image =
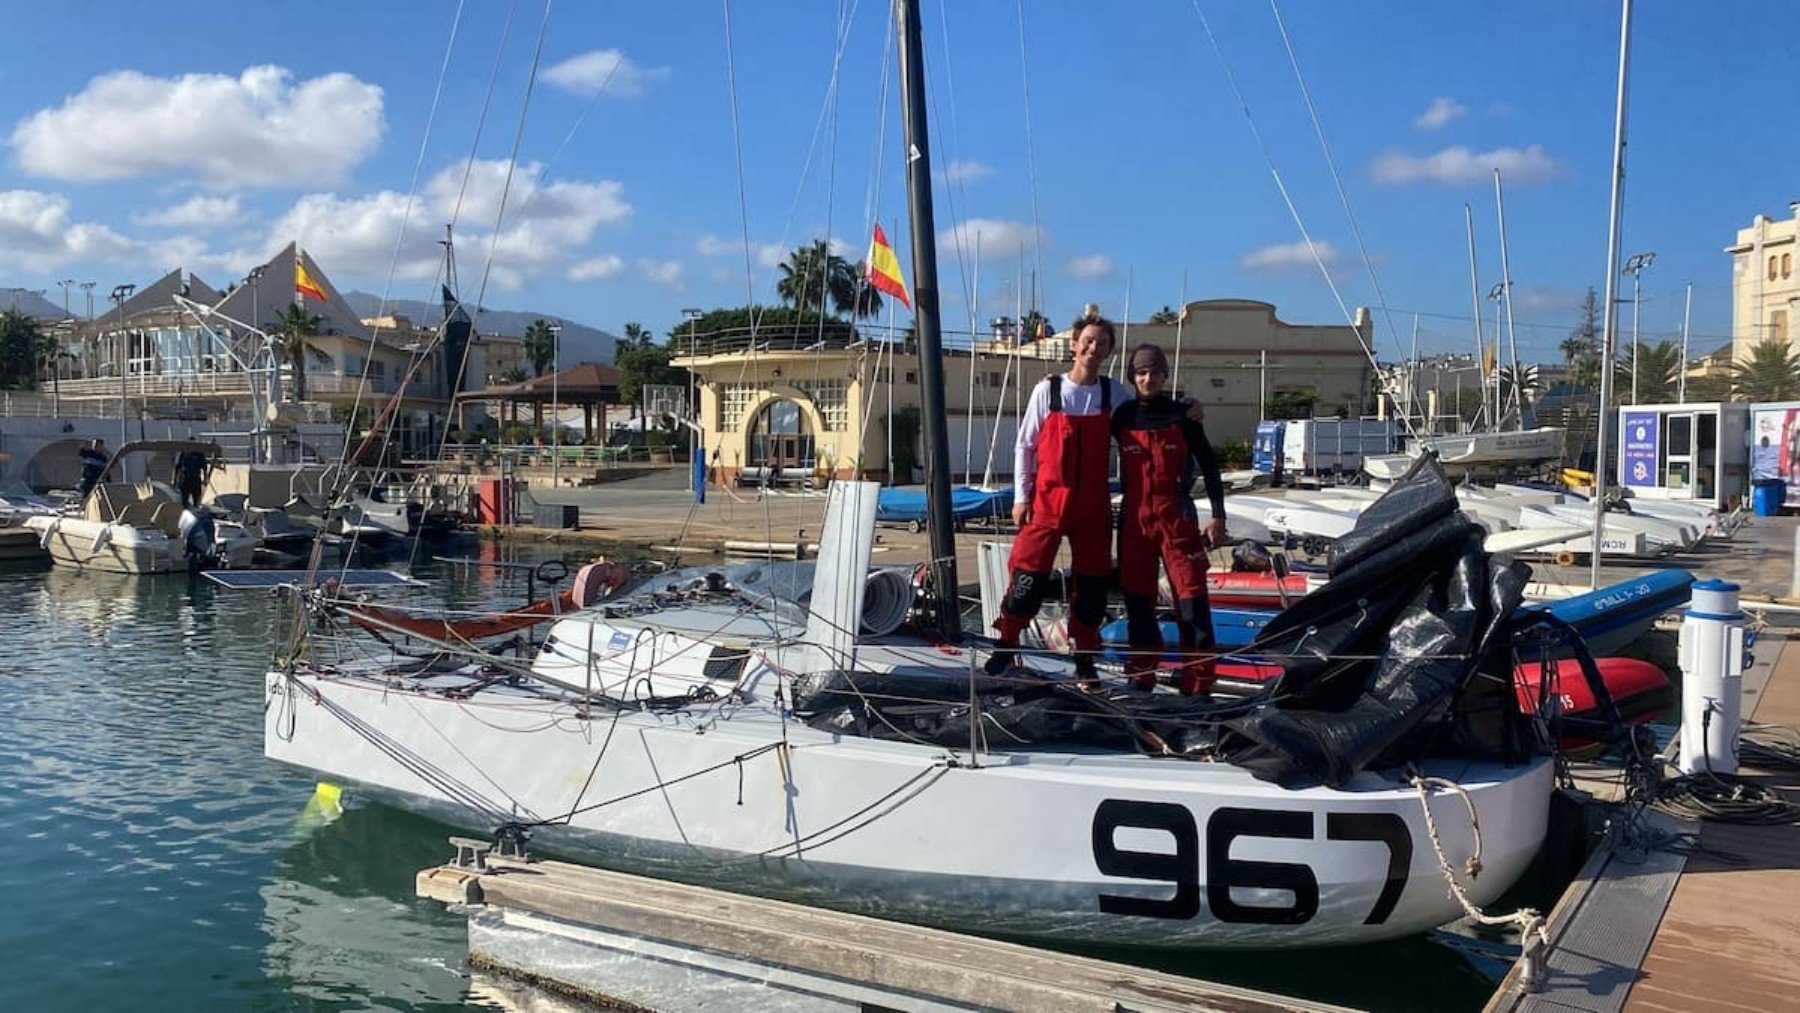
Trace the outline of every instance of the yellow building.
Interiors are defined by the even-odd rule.
[[[1741,362],[1747,358],[1751,347],[1765,340],[1791,342],[1796,310],[1800,299],[1799,252],[1796,248],[1797,218],[1776,221],[1758,213],[1749,227],[1737,230],[1736,243],[1724,249],[1733,256],[1732,358]],[[1800,208],[1800,201],[1790,205],[1790,215]]]
[[[894,466],[900,482],[912,481],[905,464],[923,465],[917,415],[922,403],[917,350],[909,344],[858,340],[854,335],[823,341],[815,328],[798,333],[760,332],[755,339],[699,335],[672,363],[697,374],[698,416],[709,463],[723,480],[764,477],[777,468],[782,478],[886,477]],[[1196,300],[1184,307],[1180,330],[1180,389],[1207,406],[1207,429],[1214,443],[1250,439],[1269,402],[1281,397],[1311,402],[1319,415],[1360,415],[1371,407],[1373,369],[1362,343],[1369,329],[1367,310],[1358,310],[1358,326],[1293,325],[1280,320],[1271,304],[1248,300]],[[1067,368],[1071,336],[1066,331],[1037,341],[984,340],[944,351],[945,395],[950,463],[957,480],[1010,479],[1017,418],[1032,386],[1047,375]],[[1177,325],[1120,324],[1120,356],[1137,343],[1159,343],[1176,359]],[[889,455],[890,425],[899,443]],[[1117,376],[1118,356],[1107,367]]]

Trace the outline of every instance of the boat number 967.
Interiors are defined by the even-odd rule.
[[[1205,871],[1202,879],[1200,833],[1191,811],[1184,805],[1108,799],[1096,808],[1092,826],[1092,847],[1096,866],[1103,875],[1129,879],[1167,882],[1174,890],[1167,898],[1099,894],[1100,910],[1107,913],[1182,920],[1194,918],[1202,911],[1201,885],[1204,881],[1206,905],[1219,922],[1300,925],[1315,916],[1319,902],[1318,877],[1305,863],[1251,860],[1231,857],[1232,843],[1240,838],[1312,840],[1316,829],[1314,812],[1239,808],[1216,808],[1205,823]],[[1404,819],[1393,813],[1325,813],[1326,840],[1382,843],[1388,848],[1386,879],[1363,924],[1384,924],[1403,893],[1412,857],[1412,839]],[[1117,847],[1114,835],[1122,828],[1168,832],[1174,839],[1173,851],[1136,851]],[[1285,904],[1245,904],[1233,899],[1233,888],[1286,892],[1292,898]]]

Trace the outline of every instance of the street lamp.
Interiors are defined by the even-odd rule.
[[[122,284],[114,287],[110,297],[118,306],[119,314],[119,328],[116,339],[118,350],[117,354],[121,396],[120,408],[121,420],[121,447],[130,440],[127,419],[127,383],[126,379],[127,365],[127,338],[124,330],[125,318],[123,308],[126,301],[135,289],[135,284]]]
[[[1634,405],[1638,403],[1638,375],[1640,280],[1641,272],[1652,264],[1656,255],[1653,251],[1630,255],[1621,271],[1633,277],[1633,312],[1631,370],[1631,401]]]
[[[552,402],[552,416],[551,420],[552,438],[552,489],[560,488],[559,474],[560,456],[559,444],[560,416],[559,386],[560,356],[560,333],[563,328],[561,323],[551,322],[548,327],[553,343]]]
[[[63,289],[63,300],[64,304],[65,318],[71,317],[69,300],[70,296],[70,287],[76,284],[75,279],[63,279],[54,283]]]

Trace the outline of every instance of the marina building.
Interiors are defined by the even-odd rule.
[[[723,482],[863,476],[911,482],[922,465],[918,348],[909,340],[875,341],[842,324],[835,331],[767,329],[750,334],[697,334],[676,342],[674,364],[696,374],[699,423],[709,466]],[[1295,325],[1280,319],[1271,303],[1218,298],[1188,303],[1173,323],[1121,322],[1119,353],[1108,366],[1118,376],[1123,355],[1133,345],[1149,341],[1163,346],[1180,369],[1174,380],[1180,391],[1206,404],[1208,434],[1215,443],[1251,439],[1257,422],[1279,404],[1307,414],[1359,416],[1373,409],[1373,367],[1363,347],[1370,330],[1368,310],[1359,308],[1354,325]],[[1072,335],[1067,331],[1020,341],[1012,321],[1001,318],[983,338],[945,349],[946,403],[951,465],[960,482],[1009,479],[1017,419],[1031,387],[1046,375],[1068,368]]]
[[[1741,362],[1748,358],[1750,348],[1765,340],[1791,342],[1800,304],[1800,249],[1796,248],[1799,202],[1789,204],[1790,217],[1778,222],[1758,213],[1749,227],[1737,230],[1735,243],[1724,249],[1733,259],[1732,359]]]

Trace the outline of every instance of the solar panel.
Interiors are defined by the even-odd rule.
[[[352,569],[348,570],[324,570],[314,573],[304,570],[208,570],[204,575],[216,583],[235,590],[266,589],[284,585],[298,585],[306,582],[309,576],[314,584],[321,584],[327,579],[335,579],[344,587],[395,586],[420,586],[421,582],[392,571],[376,569]]]

